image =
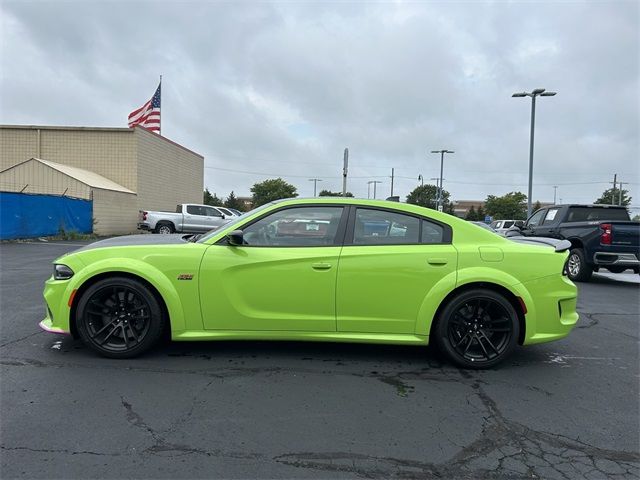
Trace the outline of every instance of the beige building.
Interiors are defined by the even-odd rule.
[[[202,203],[203,193],[204,157],[186,148],[141,127],[125,128],[28,126],[0,126],[0,191],[64,195],[94,199],[94,232],[102,235],[134,233],[137,226],[138,210],[174,210],[177,203]]]

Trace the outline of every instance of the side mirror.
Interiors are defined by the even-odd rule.
[[[224,214],[222,214],[221,217],[221,219],[225,220],[224,219],[226,218]]]
[[[244,244],[243,235],[243,231],[241,230],[235,230],[227,234],[227,240],[229,245],[234,246],[239,246]]]

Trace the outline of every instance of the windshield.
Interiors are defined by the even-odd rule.
[[[245,223],[248,217],[249,216],[264,210],[274,204],[274,202],[270,202],[248,212],[239,217],[234,217],[230,222],[226,223],[218,228],[209,231],[197,240],[197,243],[204,243],[212,237],[218,234],[221,230],[225,230],[229,229],[229,231],[234,230],[234,228],[228,228],[233,227],[241,223]]]

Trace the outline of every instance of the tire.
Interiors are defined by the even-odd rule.
[[[174,233],[175,230],[173,224],[169,222],[159,222],[154,230],[155,233],[162,234],[170,234]]]
[[[520,323],[515,309],[505,297],[491,290],[483,289],[474,289],[460,293],[449,301],[439,316],[434,331],[438,348],[450,361],[461,367],[471,369],[483,369],[492,367],[504,361],[516,347],[520,332]]]
[[[587,264],[584,252],[584,250],[580,248],[575,248],[570,251],[570,254],[567,263],[567,272],[568,276],[572,281],[585,282],[589,280],[594,270]]]
[[[83,342],[91,349],[103,356],[111,358],[129,358],[137,356],[153,347],[162,336],[167,320],[158,300],[152,291],[142,282],[126,277],[109,277],[94,283],[82,294],[77,306],[75,320],[76,329]]]

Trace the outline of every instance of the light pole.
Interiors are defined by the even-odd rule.
[[[553,186],[554,190],[554,205],[556,205],[556,201],[557,193],[558,186]]]
[[[368,184],[368,198],[370,198],[370,185],[373,184],[374,188],[374,194],[373,192],[374,197],[372,198],[376,199],[376,188],[378,183],[382,183],[382,181],[369,181]]]
[[[418,176],[418,180],[421,184],[422,187],[424,184],[423,178],[422,174],[419,174]]]
[[[548,92],[543,88],[538,88],[529,93],[527,92],[516,93],[512,94],[512,97],[524,97],[528,96],[532,98],[531,116],[530,139],[529,166],[528,194],[527,199],[527,218],[532,214],[532,186],[533,164],[534,140],[535,111],[536,99],[537,96],[555,96],[557,92]]]
[[[321,182],[322,180],[323,179],[315,178],[311,178],[313,179],[309,179],[309,181],[313,181],[314,183],[314,197],[316,197],[317,186],[317,182]]]
[[[430,153],[440,153],[441,155],[440,180],[438,190],[437,200],[436,204],[437,210],[441,211],[442,195],[442,191],[443,169],[443,161],[445,153],[456,153],[453,151],[451,151],[444,149],[440,150],[435,150]]]

